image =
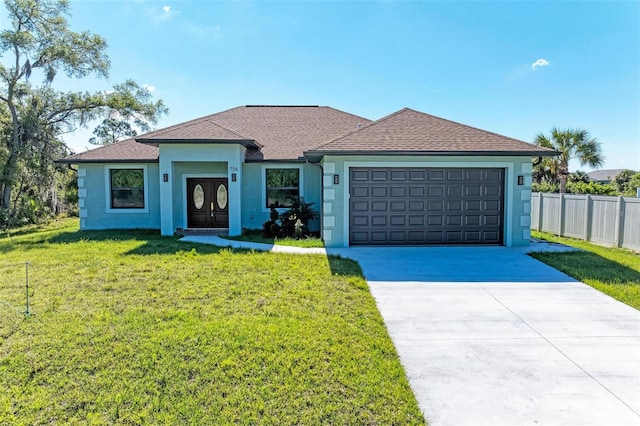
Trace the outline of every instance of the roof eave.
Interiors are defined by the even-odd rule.
[[[153,159],[80,159],[66,158],[64,159],[56,160],[56,163],[67,164],[90,164],[113,163],[159,163],[159,158]]]
[[[313,157],[329,155],[352,156],[359,156],[363,155],[376,156],[388,156],[413,155],[436,156],[492,156],[511,157],[515,156],[526,157],[550,157],[560,155],[558,151],[431,151],[409,150],[370,151],[364,150],[354,150],[350,151],[342,150],[311,150],[304,152],[305,157]]]
[[[170,139],[152,138],[148,139],[144,138],[135,138],[136,142],[154,146],[159,146],[159,144],[238,144],[242,145],[246,148],[260,149],[263,146],[255,140],[247,139]]]

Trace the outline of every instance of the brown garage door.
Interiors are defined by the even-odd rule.
[[[462,244],[503,244],[504,169],[491,168],[350,168],[350,245],[378,244],[385,245]]]

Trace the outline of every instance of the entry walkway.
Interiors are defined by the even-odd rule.
[[[188,237],[189,241],[281,252],[338,254],[359,262],[402,362],[421,409],[432,426],[456,425],[640,425],[640,312],[525,255],[530,250],[565,250],[561,246],[536,244],[526,249],[499,247],[363,247],[343,249],[305,249],[231,241],[215,237]]]

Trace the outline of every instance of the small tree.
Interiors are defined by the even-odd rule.
[[[605,163],[600,144],[595,138],[591,138],[589,134],[586,130],[578,129],[569,129],[561,130],[557,128],[553,128],[549,136],[545,135],[541,133],[537,135],[534,142],[540,146],[553,149],[560,152],[559,156],[546,159],[540,164],[546,163],[548,171],[557,178],[560,184],[560,193],[566,193],[566,187],[569,175],[569,161],[574,158],[578,159],[582,165],[588,165],[594,167],[598,167]]]
[[[637,195],[637,189],[640,188],[640,172],[639,172],[630,177],[629,181],[627,182],[625,186],[624,195],[632,197]]]
[[[627,185],[632,177],[636,172],[632,170],[627,169],[621,171],[611,182],[616,188],[620,193],[625,193],[627,189]]]
[[[591,180],[587,174],[587,173],[581,170],[578,170],[578,171],[571,173],[569,177],[569,182],[576,183],[580,182],[585,183],[589,183]]]

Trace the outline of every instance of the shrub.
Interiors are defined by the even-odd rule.
[[[615,186],[611,184],[602,184],[594,182],[585,183],[583,182],[569,182],[567,185],[567,192],[574,194],[582,194],[603,195],[607,195],[614,196],[619,194]]]

